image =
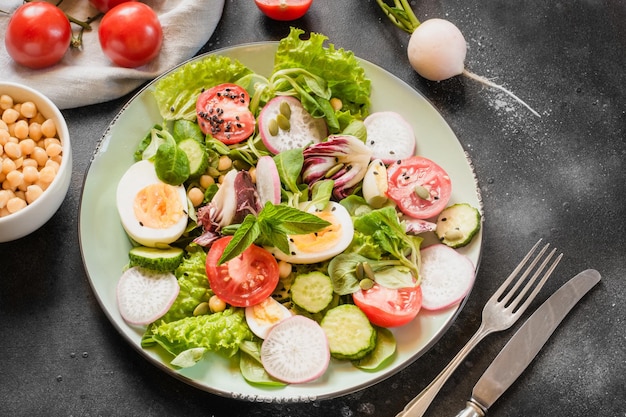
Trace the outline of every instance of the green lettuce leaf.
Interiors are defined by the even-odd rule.
[[[208,55],[205,59],[189,62],[156,82],[154,94],[161,116],[166,120],[174,120],[179,119],[196,120],[196,100],[202,90],[222,83],[233,82],[253,72],[240,62],[221,55]]]
[[[371,83],[353,52],[335,48],[333,44],[323,45],[328,37],[317,33],[311,33],[308,40],[299,39],[305,31],[292,27],[289,35],[280,41],[274,63],[274,74],[285,70],[291,75],[294,68],[300,68],[313,75],[313,77],[303,72],[298,80],[299,88],[309,93],[311,97],[299,97],[307,110],[315,116],[319,116],[320,111],[325,112],[329,126],[341,131],[350,122],[350,118],[346,118],[346,109],[352,115],[359,118],[364,118],[369,113],[370,101]],[[342,102],[343,113],[339,111],[332,115],[327,114],[333,111],[328,100],[332,97],[339,98]],[[315,103],[311,102],[309,98],[315,98]],[[324,81],[324,86],[319,81],[320,79]],[[284,85],[291,87],[288,83]]]
[[[253,340],[254,336],[245,322],[244,310],[239,308],[229,308],[222,312],[188,317],[169,323],[162,322],[151,326],[151,334],[144,336],[144,346],[156,343],[175,356],[190,349],[203,348],[230,357],[238,352],[240,343],[245,340]]]
[[[158,322],[169,322],[178,320],[191,315],[198,304],[202,302],[207,302],[212,294],[209,285],[205,267],[206,259],[206,253],[198,246],[192,246],[188,255],[183,260],[175,271],[175,276],[177,277],[180,288],[179,294],[167,313]]]

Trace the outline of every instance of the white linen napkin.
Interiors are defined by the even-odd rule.
[[[141,67],[132,69],[119,67],[112,63],[101,50],[98,38],[98,30],[99,20],[91,24],[92,30],[83,34],[83,50],[70,49],[59,63],[49,68],[35,70],[24,67],[14,62],[7,53],[4,38],[10,17],[0,12],[0,80],[21,83],[40,91],[47,96],[61,109],[71,108],[104,102],[123,96],[139,86],[195,55],[200,48],[206,44],[213,33],[221,17],[225,0],[141,0],[153,8],[159,17],[163,30],[164,39],[160,53],[153,61]],[[99,13],[87,0],[63,0],[59,7],[65,12],[80,20],[84,20]],[[22,4],[22,0],[0,0],[0,9],[12,13]],[[72,28],[76,34],[79,26],[72,24]]]

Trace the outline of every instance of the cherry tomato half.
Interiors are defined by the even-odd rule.
[[[397,327],[408,323],[414,319],[421,308],[422,300],[422,295],[421,286],[397,289],[392,289],[376,284],[368,290],[359,290],[353,294],[354,303],[364,312],[372,324],[383,327]]]
[[[257,6],[265,15],[274,20],[287,21],[298,19],[306,13],[312,4],[312,0],[254,0]]]
[[[105,13],[109,10],[118,5],[125,2],[132,1],[136,1],[134,0],[89,0],[90,3],[97,9],[101,12]]]
[[[388,195],[398,206],[401,211],[408,216],[419,219],[429,219],[439,214],[446,206],[451,195],[452,187],[450,178],[446,171],[434,162],[421,156],[414,156],[391,164],[388,169]]]
[[[163,39],[162,28],[157,15],[149,6],[143,3],[131,1],[122,3],[109,10],[101,20],[98,33],[100,44],[104,53],[118,66],[132,68],[144,65],[153,60],[159,53]]]
[[[224,250],[233,236],[226,236],[215,241],[208,252],[206,260],[206,269],[210,287],[219,298],[230,305],[238,307],[245,307],[259,303],[271,295],[275,288],[279,279],[278,264],[275,258],[266,250],[253,244],[246,249],[242,254],[219,266],[217,264]]]
[[[69,47],[72,34],[69,20],[59,8],[49,3],[43,2],[32,2],[21,5],[13,14],[8,24],[5,39],[5,45],[8,53],[15,62],[24,66],[35,69],[45,68],[55,64],[60,61]]]
[[[245,89],[235,84],[226,83],[218,85],[203,92],[199,96],[196,103],[197,120],[201,130],[228,145],[238,143],[246,139],[253,134],[255,127],[255,119],[248,107],[250,101],[250,97]]]

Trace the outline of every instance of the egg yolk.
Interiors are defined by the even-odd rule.
[[[337,241],[341,238],[341,224],[339,224],[335,216],[330,211],[325,211],[321,212],[313,213],[318,217],[329,222],[331,224],[323,229],[313,233],[298,235],[291,235],[290,237],[293,244],[298,251],[310,253],[323,251],[335,245]]]
[[[163,183],[157,183],[146,186],[137,193],[134,203],[134,214],[142,226],[162,229],[170,227],[177,223],[185,213],[181,204],[177,189],[170,185]]]
[[[280,306],[277,303],[270,299],[266,299],[258,304],[251,307],[253,310],[253,315],[256,322],[260,325],[270,325],[278,322],[283,319],[284,313]]]

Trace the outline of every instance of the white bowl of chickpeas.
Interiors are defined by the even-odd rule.
[[[50,99],[32,88],[19,84],[0,81],[0,242],[13,241],[29,234],[43,226],[58,210],[65,198],[69,187],[72,170],[72,156],[69,133],[65,120],[60,111]]]

